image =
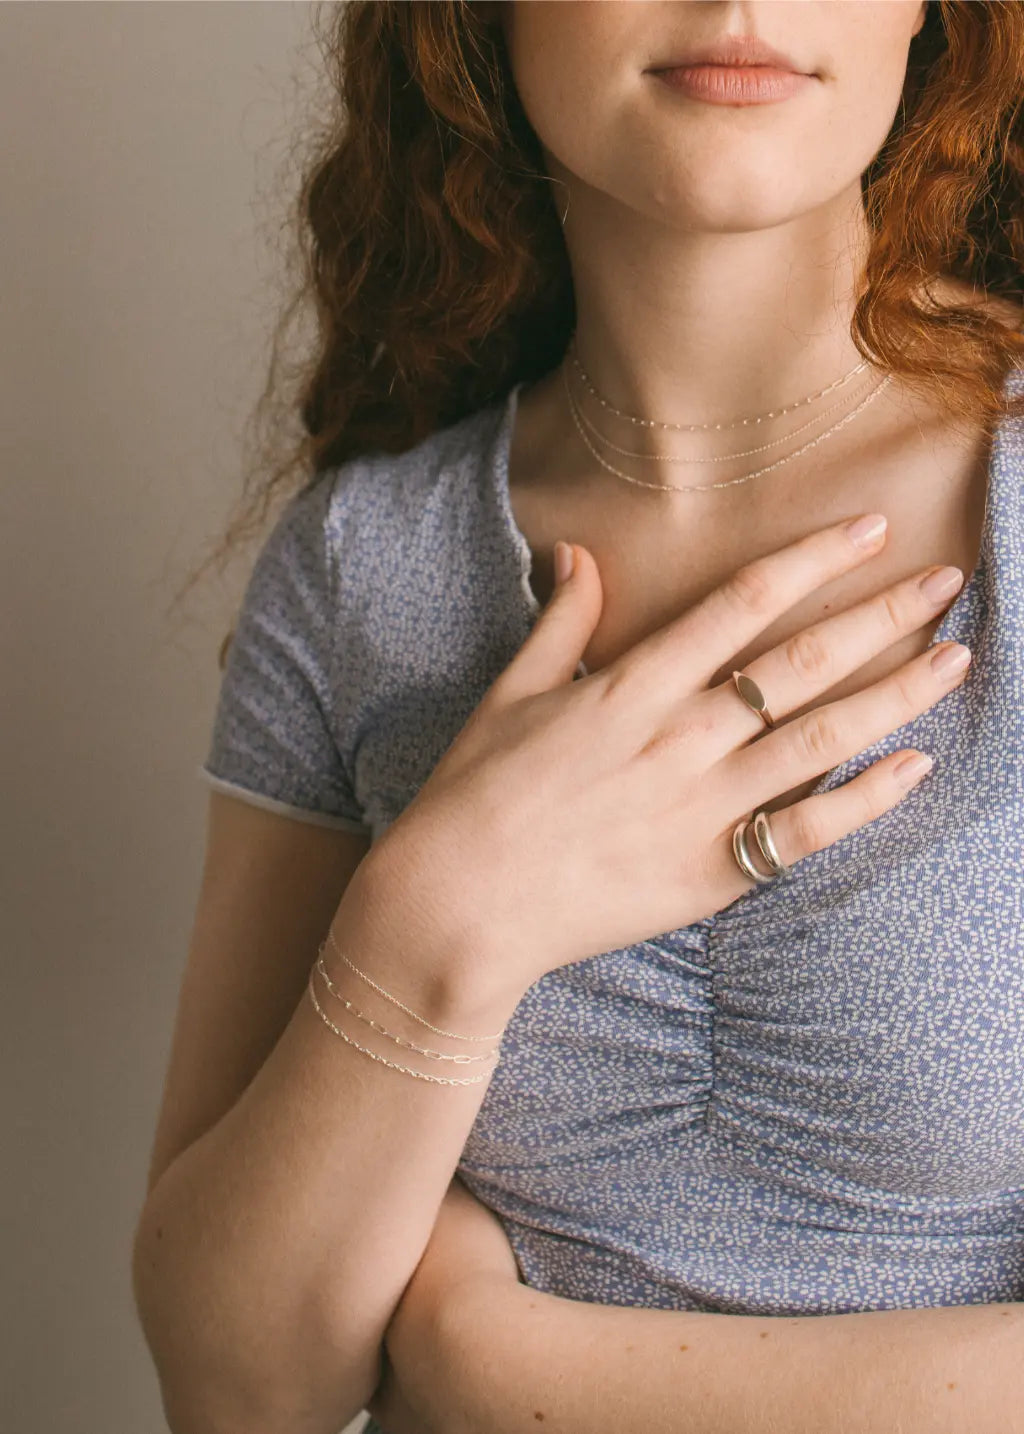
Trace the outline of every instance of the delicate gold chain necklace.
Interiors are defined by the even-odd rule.
[[[756,417],[739,419],[729,423],[701,424],[677,424],[645,419],[626,413],[610,404],[598,393],[580,361],[576,349],[575,332],[570,337],[568,348],[569,357],[578,370],[584,384],[598,403],[609,412],[638,426],[659,428],[663,430],[688,431],[724,430],[750,424],[759,424],[764,420],[783,415],[826,395],[835,388],[845,383],[867,366],[867,361],[863,360],[846,374],[821,390],[788,406]]]
[[[728,454],[697,458],[687,458],[671,455],[649,454],[623,448],[608,440],[577,405],[577,413],[587,427],[600,440],[604,447],[619,454],[647,461],[670,463],[691,463],[714,464],[767,451],[789,441],[798,434],[813,426],[825,417],[843,407],[845,400],[840,400],[786,435],[750,449]]]
[[[628,482],[648,488],[683,492],[704,491],[732,486],[746,482],[773,470],[812,448],[848,423],[888,386],[892,379],[892,374],[887,374],[856,407],[814,439],[774,462],[733,479],[704,484],[690,485],[679,485],[647,482],[625,473],[608,463],[596,449],[587,435],[581,422],[579,411],[568,384],[567,371],[563,365],[562,370],[563,382],[572,417],[580,436],[595,459],[607,470]]]

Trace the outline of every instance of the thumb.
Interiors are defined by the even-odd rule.
[[[597,624],[603,606],[603,594],[598,567],[591,553],[580,545],[559,540],[555,545],[555,587],[517,655],[497,680],[498,695],[510,700],[547,690],[571,680]],[[565,560],[565,570],[560,566],[560,556]]]

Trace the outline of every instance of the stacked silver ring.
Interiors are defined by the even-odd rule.
[[[791,870],[780,859],[769,827],[767,813],[760,809],[751,820],[744,820],[737,825],[733,833],[733,852],[738,865],[743,873],[761,885],[770,882],[781,876],[788,876]],[[756,842],[763,858],[771,869],[769,874],[763,873],[755,866],[746,843],[747,833],[752,825]]]
[[[759,810],[749,819],[744,819],[734,829],[732,843],[734,857],[741,871],[760,885],[790,874],[790,870],[781,859],[770,828],[767,812]],[[732,677],[738,693],[748,707],[760,716],[766,727],[774,727],[775,723],[764,696],[756,682],[744,673],[733,671]],[[747,835],[751,825],[760,854],[771,871],[767,873],[760,871],[752,859],[747,843]]]

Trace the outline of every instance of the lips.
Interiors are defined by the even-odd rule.
[[[723,36],[717,40],[686,48],[647,67],[651,71],[677,70],[702,65],[749,67],[757,66],[803,74],[811,73],[792,57],[756,36]]]
[[[655,83],[666,86],[689,99],[713,105],[736,107],[771,104],[796,96],[815,82],[814,77],[772,66],[709,65],[705,64],[653,71],[650,76]]]

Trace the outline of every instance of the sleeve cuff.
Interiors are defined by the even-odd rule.
[[[252,805],[314,825],[327,827],[369,836],[373,834],[370,825],[357,819],[312,810],[289,804],[216,776],[204,766],[199,766],[196,772],[209,787],[248,802]]]

